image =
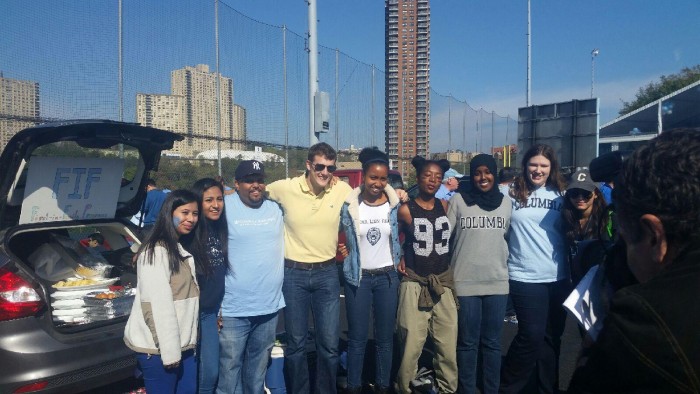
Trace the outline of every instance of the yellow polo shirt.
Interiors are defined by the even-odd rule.
[[[341,207],[352,189],[347,183],[339,181],[334,185],[328,185],[320,195],[314,195],[307,183],[305,175],[294,178],[279,180],[266,186],[270,198],[279,202],[284,211],[285,237],[285,258],[303,263],[314,263],[326,261],[336,256]]]

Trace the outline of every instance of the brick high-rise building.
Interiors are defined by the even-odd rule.
[[[385,27],[386,111],[386,145],[389,156],[396,163],[395,167],[405,176],[409,173],[411,167],[410,162],[413,156],[418,155],[428,158],[429,148],[429,104],[430,9],[429,0],[385,0]]]
[[[40,122],[40,112],[39,85],[37,82],[4,78],[0,72],[0,150],[5,147],[10,138],[23,129],[33,126]]]

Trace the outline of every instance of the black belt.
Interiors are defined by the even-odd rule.
[[[335,258],[333,258],[326,261],[315,263],[309,263],[299,262],[292,260],[288,259],[284,259],[284,266],[288,268],[298,269],[303,270],[310,270],[321,269],[336,265],[338,264]]]
[[[387,266],[375,269],[362,269],[362,275],[364,276],[379,275],[384,274],[388,272],[395,271],[395,269],[393,265],[388,265],[390,266]]]

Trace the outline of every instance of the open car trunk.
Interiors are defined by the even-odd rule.
[[[183,138],[170,132],[130,123],[94,120],[79,120],[40,125],[17,133],[8,143],[0,156],[0,166],[5,172],[0,175],[0,269],[26,281],[45,305],[36,316],[45,328],[47,320],[55,327],[74,329],[125,320],[131,308],[136,278],[131,260],[140,243],[127,219],[139,209],[146,195],[145,187],[149,172],[156,169],[162,151],[172,148],[174,142]],[[16,288],[13,294],[21,294],[21,288]],[[22,302],[13,301],[19,309]]]
[[[132,258],[139,245],[138,238],[124,221],[99,221],[91,223],[66,223],[60,226],[41,226],[23,229],[8,235],[7,250],[16,257],[16,263],[22,263],[40,285],[47,308],[46,312],[55,327],[69,330],[78,326],[122,321],[128,316],[133,300],[133,289],[136,284],[136,273]],[[100,243],[88,241],[95,234],[101,234]]]

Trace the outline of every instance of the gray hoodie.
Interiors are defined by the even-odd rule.
[[[492,211],[485,211],[477,205],[467,206],[460,193],[456,193],[450,201],[447,215],[453,230],[451,243],[453,247],[451,265],[454,275],[455,289],[458,296],[469,296],[503,294],[508,294],[509,290],[508,282],[509,276],[507,265],[508,255],[508,247],[506,237],[509,228],[512,207],[509,199],[504,197],[500,206]]]

